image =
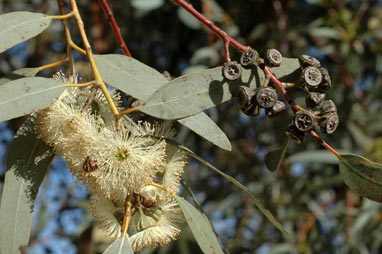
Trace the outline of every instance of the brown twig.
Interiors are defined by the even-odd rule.
[[[64,29],[65,33],[66,49],[66,57],[68,62],[69,68],[68,72],[70,80],[70,82],[73,82],[73,76],[75,73],[75,68],[74,61],[73,57],[71,44],[70,42],[72,41],[68,23],[69,22],[65,19],[63,19],[62,22]],[[64,16],[65,12],[63,0],[57,0],[60,14]]]
[[[121,48],[125,55],[132,57],[131,53],[130,52],[125,43],[120,31],[120,29],[113,15],[112,11],[109,6],[106,0],[100,0],[98,1],[102,8],[113,30],[115,37],[117,40]]]
[[[84,25],[82,18],[79,12],[76,0],[70,0],[70,2],[79,31],[83,42],[90,65],[92,71],[96,82],[97,86],[99,86],[104,94],[113,114],[116,118],[119,113],[119,112],[111,96],[110,95],[105,83],[104,82],[99,71],[94,59],[91,47],[86,34],[85,32]]]
[[[328,201],[320,205],[318,209],[313,213],[309,213],[306,221],[299,230],[299,242],[301,243],[305,243],[307,240],[307,235],[308,233],[313,227],[317,218],[316,214],[323,212],[328,206],[336,202],[336,201],[339,197],[339,194]]]
[[[41,71],[47,69],[56,67],[65,63],[66,63],[66,59],[65,59],[52,63],[38,67],[38,70]]]
[[[125,201],[125,210],[123,222],[121,229],[122,236],[123,238],[126,234],[129,227],[129,224],[131,216],[131,204],[130,197],[128,194]]]
[[[247,50],[249,47],[242,44],[237,41],[230,36],[225,32],[218,27],[211,21],[206,18],[191,5],[183,0],[173,0],[175,3],[179,5],[186,10],[201,22],[205,25],[218,36],[223,40],[225,47],[225,53],[226,61],[230,61],[229,52],[229,48],[228,50],[229,44],[230,44],[243,52]]]

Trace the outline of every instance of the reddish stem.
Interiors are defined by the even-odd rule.
[[[228,48],[230,44],[238,49],[243,52],[250,48],[249,46],[246,46],[238,42],[228,35],[222,30],[216,26],[213,22],[204,17],[201,13],[194,9],[192,5],[188,3],[183,0],[172,0],[193,15],[196,18],[205,25],[212,31],[216,34],[224,41],[226,61],[230,61],[229,53]],[[271,71],[266,65],[263,70],[266,76],[270,78],[281,95],[294,111],[300,111],[305,109],[292,101],[288,96],[284,87],[285,84],[280,81]],[[323,140],[321,138],[316,132],[312,131],[311,130],[311,134],[315,140],[319,142],[322,146],[331,152],[339,158],[341,155],[333,148]]]
[[[113,14],[109,6],[106,1],[107,0],[99,0],[99,2],[113,30],[115,36],[121,48],[125,55],[132,57],[132,56],[125,43],[120,31],[120,29],[114,18]]]
[[[340,158],[341,156],[341,154],[339,153],[332,147],[328,144],[322,139],[321,138],[315,131],[311,130],[310,133],[315,140],[326,149],[333,153],[337,158]]]
[[[303,110],[303,108],[295,103],[290,99],[285,90],[284,87],[283,83],[277,79],[277,78],[266,65],[264,68],[264,72],[273,82],[275,86],[279,92],[288,104],[291,106],[294,111],[298,111]]]
[[[183,0],[172,0],[176,3],[193,15],[196,18],[205,25],[218,36],[224,41],[225,47],[226,61],[230,60],[228,48],[229,44],[230,44],[238,49],[243,52],[246,51],[249,47],[242,44],[237,41],[228,35],[224,31],[219,28],[211,21],[206,18],[191,5]]]

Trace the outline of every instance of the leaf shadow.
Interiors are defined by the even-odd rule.
[[[35,76],[36,72],[37,73],[36,69],[32,68],[30,69],[26,68],[26,69],[17,70],[13,72],[9,73],[0,79],[0,85],[3,85],[11,81],[16,80],[22,78]],[[17,71],[20,71],[22,70],[26,71],[22,73],[17,73]]]
[[[16,178],[16,183],[24,185],[25,194],[32,213],[34,206],[35,200],[40,186],[46,174],[48,167],[55,156],[51,148],[45,142],[37,137],[37,129],[35,117],[30,117],[16,133],[16,137],[9,150],[7,161],[7,168],[9,173],[13,173]]]
[[[234,81],[230,81],[224,78],[220,81],[218,80],[214,80],[209,83],[209,94],[212,101],[215,105],[219,105],[223,102],[224,92],[224,85],[227,84],[228,86],[228,90],[233,98],[234,95],[235,97],[237,87],[241,86],[245,86],[250,87],[253,82],[253,79],[255,79],[254,83],[255,83],[257,87],[259,85],[261,81],[258,68],[253,68],[250,70],[250,74],[248,80],[249,81],[244,82],[241,76],[240,79]]]
[[[216,80],[211,81],[209,84],[209,94],[212,101],[215,105],[222,103],[224,94],[223,85],[227,82],[223,79],[222,81]]]
[[[299,69],[297,69],[291,73],[280,78],[278,79],[282,82],[289,82],[294,83],[297,79],[298,81],[300,76],[301,70]]]

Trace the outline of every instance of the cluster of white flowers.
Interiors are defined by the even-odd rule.
[[[129,233],[133,234],[130,238],[133,250],[137,251],[143,248],[167,244],[178,236],[179,230],[175,223],[183,220],[182,212],[171,194],[179,191],[180,178],[185,164],[185,154],[180,151],[173,151],[167,147],[164,138],[171,138],[175,135],[172,130],[157,124],[152,125],[146,122],[135,123],[125,116],[117,126],[102,92],[98,92],[88,107],[84,107],[90,94],[90,89],[68,88],[51,106],[38,114],[38,127],[40,137],[47,143],[52,146],[57,154],[61,154],[68,164],[71,171],[86,187],[92,193],[91,202],[92,212],[99,226],[115,238],[121,235],[121,227],[125,211],[125,201],[128,196],[132,206]],[[63,74],[59,72],[55,78],[63,82],[67,82]],[[111,94],[116,105],[120,105],[120,98],[115,94]],[[156,185],[164,187],[159,189]]]

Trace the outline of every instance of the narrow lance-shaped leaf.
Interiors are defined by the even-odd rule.
[[[50,25],[51,19],[50,17],[44,14],[27,12],[21,11],[23,12],[13,12],[1,15],[0,16],[0,53],[8,49],[41,33]]]
[[[36,117],[34,116],[27,119],[17,132],[8,152],[7,163],[7,170],[5,176],[4,187],[2,195],[2,200],[0,208],[0,253],[19,253],[19,248],[28,244],[35,199],[40,185],[54,156],[50,147],[37,137]]]
[[[372,139],[365,134],[357,125],[351,122],[347,122],[347,127],[350,133],[354,139],[356,143],[361,149],[365,149],[367,148],[373,143],[373,139]]]
[[[298,162],[305,163],[321,163],[332,164],[336,164],[338,163],[338,159],[334,154],[327,150],[310,150],[306,151],[300,152],[294,154],[290,156],[286,159],[286,163],[294,163]]]
[[[353,154],[341,154],[339,158],[339,165],[340,173],[347,186],[355,192],[367,198],[378,202],[382,202],[382,164],[376,163],[369,160],[361,156]]]
[[[148,99],[154,92],[156,90],[169,82],[166,77],[154,69],[130,57],[122,55],[111,54],[109,55],[96,55],[95,59],[103,79],[107,83],[127,94],[132,96],[137,99],[144,101]],[[178,122],[195,132],[197,134],[221,148],[227,150],[231,150],[231,145],[226,135],[215,123],[212,119],[208,117],[205,113],[201,112],[201,113],[178,120]]]
[[[173,141],[169,140],[167,140],[169,144],[174,145],[180,148],[186,152],[186,153],[202,163],[214,171],[221,175],[241,189],[249,195],[254,202],[255,204],[262,213],[267,217],[269,221],[283,233],[287,238],[293,242],[295,241],[294,239],[278,221],[272,214],[269,210],[267,210],[258,198],[246,187],[234,178],[226,174],[212,165],[208,162],[196,154],[186,147],[180,145]]]
[[[39,110],[49,106],[53,101],[56,98],[64,91],[66,85],[53,79],[38,77],[31,77],[27,78],[23,78],[8,82],[0,87],[0,122],[25,115]]]
[[[264,73],[258,66],[251,69],[243,69],[240,79],[230,82],[224,79],[222,73],[222,67],[218,67],[184,75],[171,81],[157,90],[146,102],[145,105],[141,106],[140,111],[155,117],[163,119],[177,119],[182,118],[199,113],[206,109],[210,108],[230,100],[235,93],[238,86],[243,85],[253,88],[263,84],[264,80]],[[282,65],[276,68],[272,68],[272,72],[279,78],[283,78],[295,72],[299,68],[297,59],[284,59]]]
[[[0,80],[0,86],[14,80],[27,77],[34,77],[39,71],[39,69],[37,68],[23,68],[14,71],[6,75],[2,78]]]
[[[239,85],[246,85],[253,88],[264,81],[264,75],[259,68],[254,68],[250,70],[244,69],[241,77],[238,81],[228,82],[223,78],[222,71],[222,67],[218,67],[211,69],[205,70],[184,75],[173,80],[159,89],[146,101],[145,105],[140,108],[141,111],[154,117],[165,119],[178,119],[193,115],[225,102],[232,98],[232,96]]]
[[[104,81],[112,86],[137,99],[144,101],[148,99],[153,92],[169,81],[160,73],[154,69],[131,57],[115,54],[111,54],[109,55],[95,55],[95,59],[97,66]]]
[[[118,238],[102,253],[104,254],[134,254],[134,253],[130,245],[128,236],[126,235],[127,236],[123,237],[122,236]]]
[[[192,116],[177,120],[180,123],[193,131],[197,134],[206,139],[217,146],[225,150],[231,151],[232,147],[230,141],[226,135],[216,124],[209,116],[202,112]]]
[[[208,254],[216,254],[223,253],[223,250],[222,250],[210,223],[204,214],[203,214],[191,204],[187,201],[181,197],[174,195],[174,196],[182,210],[188,224],[189,225],[194,236],[203,253]]]
[[[265,163],[269,171],[275,171],[279,169],[284,158],[286,150],[288,146],[290,138],[286,137],[282,145],[271,150],[266,154],[265,159]]]

